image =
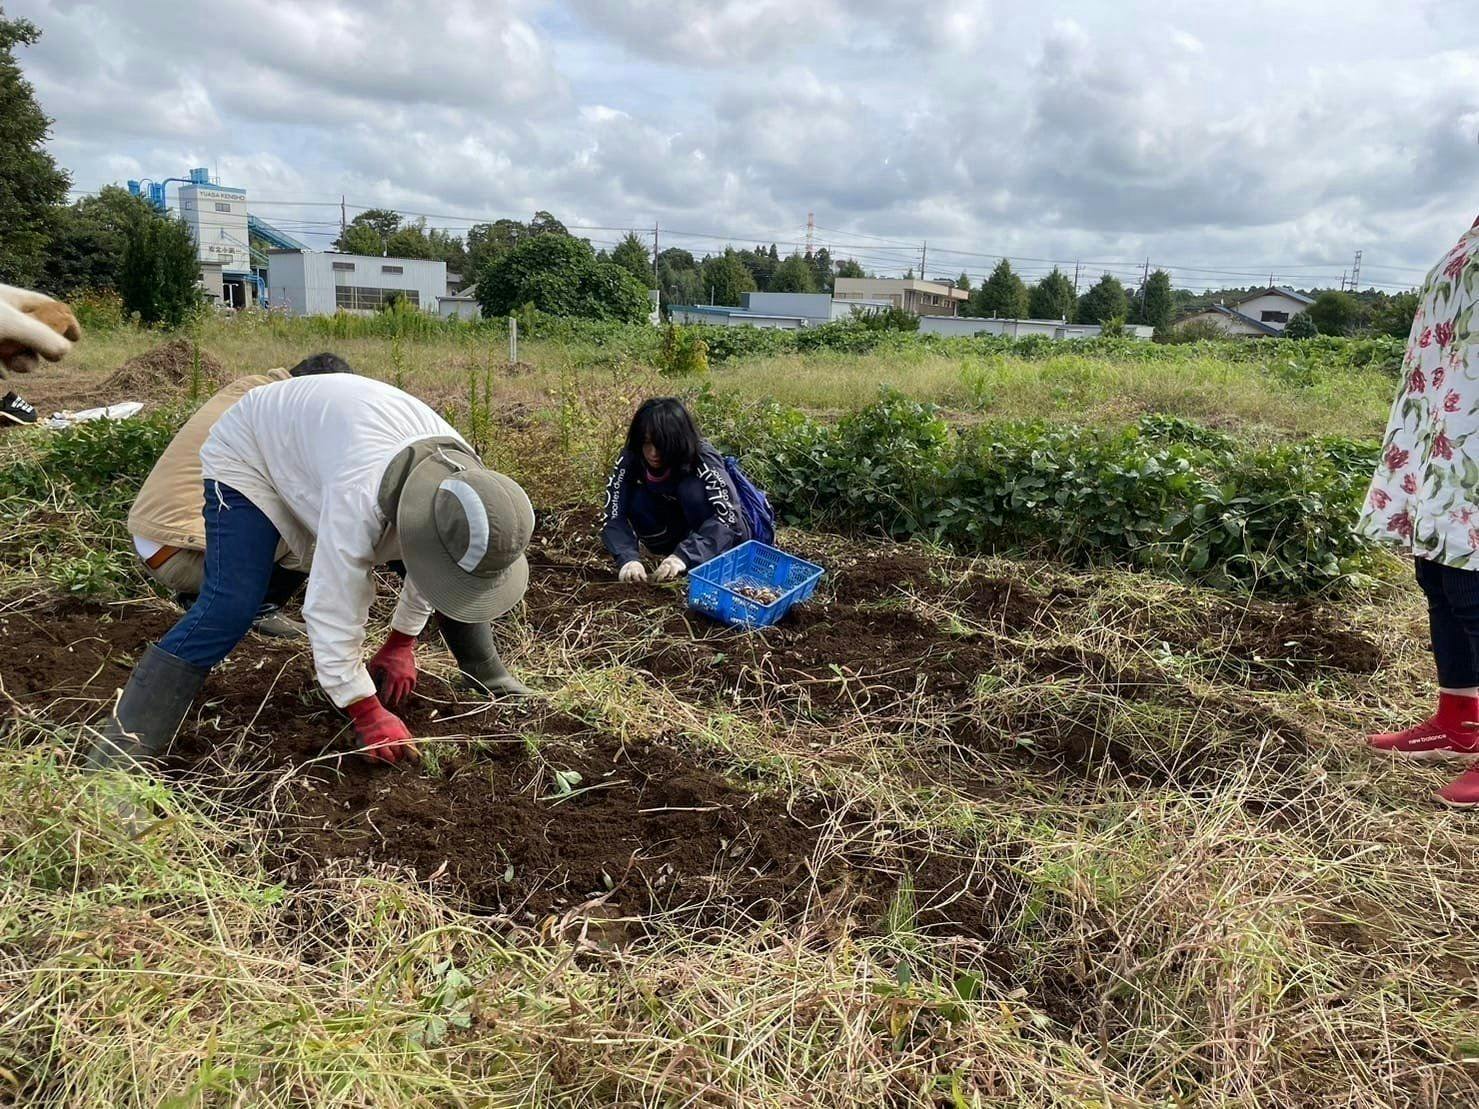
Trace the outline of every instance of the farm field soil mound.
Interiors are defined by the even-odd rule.
[[[621,741],[543,704],[520,707],[455,704],[443,684],[427,677],[402,716],[429,752],[428,765],[417,769],[376,766],[355,755],[346,723],[317,693],[307,652],[255,638],[213,674],[171,750],[165,769],[170,776],[265,816],[265,848],[283,875],[301,880],[340,863],[392,864],[445,889],[480,909],[536,918],[599,902],[602,914],[634,919],[661,910],[684,910],[705,921],[794,915],[820,895],[833,897],[836,909],[878,920],[907,868],[921,900],[920,924],[964,933],[980,929],[1010,885],[962,860],[894,845],[887,857],[822,842],[832,815],[826,797],[784,800],[727,779],[672,745]],[[174,614],[152,605],[100,606],[67,601],[54,608],[5,616],[0,629],[11,649],[4,687],[10,710],[73,722],[96,719],[127,676],[134,657],[173,623]]]
[[[828,559],[829,576],[814,601],[764,633],[739,633],[689,613],[679,590],[621,585],[597,550],[590,514],[548,514],[530,553],[531,585],[521,617],[539,644],[575,656],[583,668],[643,672],[685,703],[815,739],[822,757],[846,765],[856,736],[911,735],[907,751],[924,784],[941,780],[974,796],[1024,773],[1042,788],[1108,771],[1136,781],[1210,784],[1258,743],[1273,774],[1308,756],[1313,740],[1258,692],[1308,680],[1357,681],[1380,663],[1380,652],[1355,631],[1296,606],[1205,600],[1213,609],[1170,624],[1152,607],[1108,622],[1093,606],[1125,595],[1099,591],[1091,578],[1018,581],[903,548]],[[916,886],[924,926],[971,930],[1013,896],[1005,871],[900,837],[881,852],[826,793],[782,799],[716,773],[676,730],[622,743],[603,723],[545,700],[491,707],[459,701],[442,683],[426,676],[404,718],[428,750],[421,770],[373,766],[352,753],[351,730],[318,692],[306,650],[254,638],[212,675],[172,749],[168,773],[266,816],[264,845],[284,873],[300,877],[339,865],[392,864],[497,912],[547,914],[596,900],[608,910],[637,916],[682,906],[722,916],[791,914],[819,893],[876,920],[907,872]],[[0,615],[7,650],[2,694],[14,711],[66,723],[96,719],[125,681],[134,657],[176,618],[155,602],[105,606],[69,601]],[[1241,686],[1196,687],[1154,658],[1156,643],[1201,656],[1239,655]]]
[[[1188,785],[1246,757],[1245,744],[1273,740],[1263,768],[1274,772],[1308,755],[1312,743],[1300,722],[1258,695],[1287,692],[1321,679],[1360,682],[1380,668],[1382,651],[1334,613],[1319,608],[1194,594],[1198,607],[1126,599],[1123,574],[1113,586],[1092,577],[1022,581],[904,548],[881,548],[865,556],[831,560],[818,596],[773,627],[749,634],[725,628],[686,611],[678,591],[617,584],[608,565],[590,554],[595,522],[566,517],[533,553],[528,620],[543,634],[559,635],[576,611],[596,614],[580,622],[583,648],[648,673],[686,700],[726,704],[844,741],[856,726],[914,734],[913,754],[955,764],[962,752],[971,753],[964,779],[1039,763],[1098,771],[1102,762],[1129,777]],[[1106,617],[1095,606],[1119,606]]]

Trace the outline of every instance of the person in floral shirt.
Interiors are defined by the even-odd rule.
[[[1474,317],[1479,304],[1479,224],[1478,220],[1426,278],[1403,363],[1403,380],[1390,419],[1380,458],[1357,531],[1414,559],[1418,583],[1427,597],[1432,645],[1440,688],[1436,713],[1426,721],[1404,731],[1373,735],[1368,742],[1378,750],[1418,759],[1479,757],[1479,334]],[[1439,792],[1438,799],[1456,807],[1479,807],[1479,768],[1472,768]]]

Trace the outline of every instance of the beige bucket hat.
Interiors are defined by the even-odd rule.
[[[505,614],[524,596],[528,581],[528,565],[524,553],[534,529],[534,513],[527,494],[513,479],[484,467],[472,454],[445,446],[418,460],[405,478],[396,505],[395,519],[407,575],[438,613],[465,623],[487,622]]]

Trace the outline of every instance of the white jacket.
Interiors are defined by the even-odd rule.
[[[318,679],[333,703],[342,708],[376,692],[363,660],[365,625],[374,593],[373,566],[401,557],[395,522],[384,517],[378,502],[379,487],[388,463],[410,443],[430,437],[453,437],[465,443],[455,430],[423,402],[385,383],[348,373],[297,378],[253,388],[218,420],[200,452],[204,476],[234,488],[261,509],[299,559],[313,558],[303,610]],[[433,611],[408,577],[391,620],[394,630],[417,636]]]

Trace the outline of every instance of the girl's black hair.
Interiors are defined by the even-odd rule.
[[[635,459],[641,459],[644,445],[648,440],[656,447],[666,468],[692,472],[698,465],[701,437],[694,419],[680,400],[674,397],[650,398],[640,406],[633,418],[627,435],[626,449]]]
[[[354,372],[348,363],[335,354],[324,352],[306,358],[289,370],[290,377],[297,377],[336,373],[352,374]]]

